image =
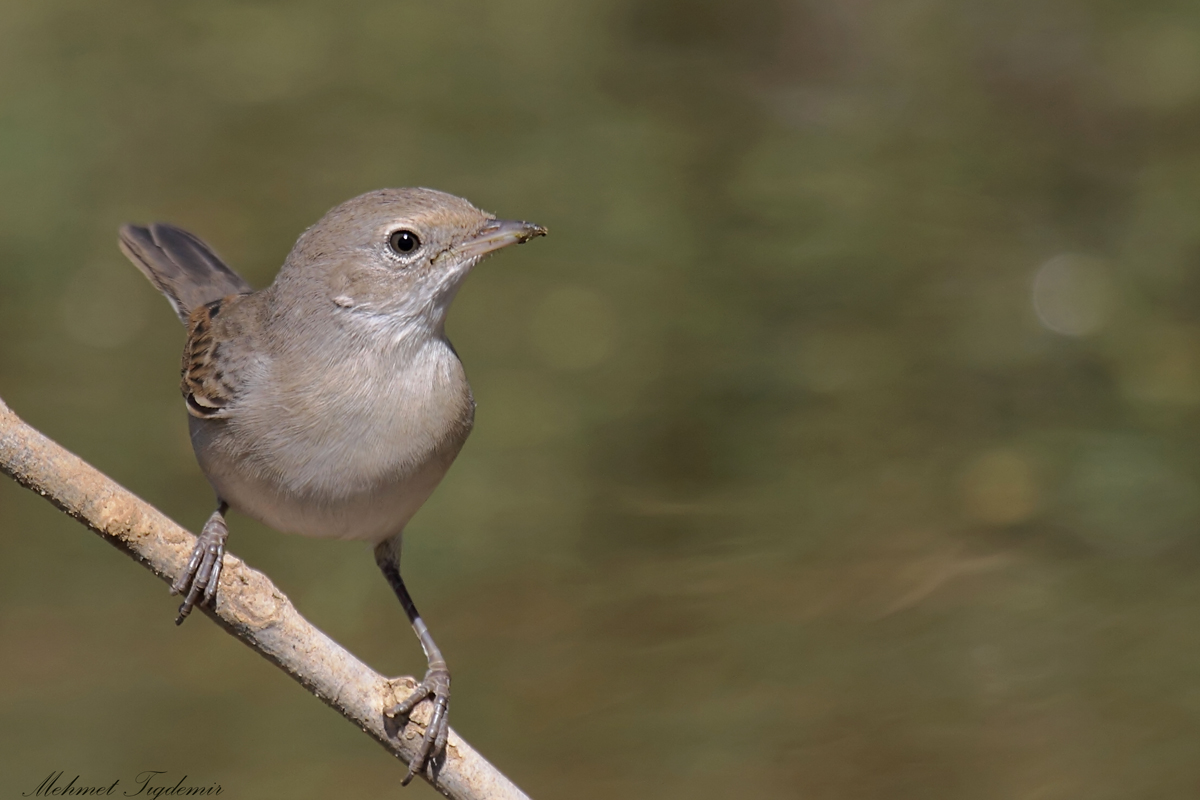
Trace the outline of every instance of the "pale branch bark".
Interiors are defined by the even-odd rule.
[[[230,554],[226,554],[215,609],[203,609],[219,625],[273,663],[407,764],[419,746],[431,704],[423,702],[408,720],[387,720],[381,710],[400,701],[417,683],[411,678],[389,679],[379,675],[303,618],[267,577]],[[0,469],[141,563],[169,585],[186,563],[196,539],[169,518],[23,422],[0,399]],[[447,751],[433,779],[422,774],[442,795],[459,800],[528,800],[527,796],[451,730]]]

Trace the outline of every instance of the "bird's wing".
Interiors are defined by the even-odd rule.
[[[253,291],[248,283],[227,266],[202,240],[185,230],[163,223],[154,223],[146,227],[127,225],[121,227],[119,237],[120,249],[167,298],[185,326],[192,312],[203,305],[232,294],[244,294]]]
[[[214,333],[215,320],[223,310],[242,300],[245,296],[231,295],[196,307],[187,318],[188,338],[184,349],[181,370],[181,389],[189,414],[202,419],[229,417],[229,408],[235,398],[236,388],[222,362],[219,338]]]

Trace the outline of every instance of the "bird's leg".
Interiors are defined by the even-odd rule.
[[[445,660],[430,634],[403,582],[399,569],[400,538],[396,537],[378,545],[375,549],[376,561],[404,608],[426,654],[428,666],[424,679],[406,699],[384,712],[387,717],[408,717],[416,706],[427,698],[432,698],[434,706],[419,751],[410,763],[408,772],[401,785],[407,785],[416,774],[422,771],[427,763],[438,756],[445,748],[448,735],[448,705],[450,694],[450,675]]]
[[[217,509],[210,517],[202,529],[187,565],[171,586],[171,594],[186,593],[175,623],[181,625],[198,601],[203,604],[211,603],[215,596],[220,576],[228,531],[224,516],[229,504],[219,499]]]

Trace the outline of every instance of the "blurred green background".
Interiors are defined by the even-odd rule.
[[[1168,2],[676,0],[187,3],[0,1],[0,395],[25,419],[194,530],[211,512],[211,494],[191,455],[176,377],[183,333],[167,304],[116,250],[121,222],[168,220],[202,235],[257,287],[268,283],[299,232],[340,201],[379,186],[425,185],[460,194],[493,213],[547,224],[551,237],[485,262],[460,293],[448,325],[479,400],[476,430],[442,487],[408,528],[407,582],[454,670],[453,726],[534,798],[1183,798],[1200,792],[1200,5]],[[0,480],[0,792],[30,792],[53,770],[99,784],[155,768],[240,798],[398,797],[402,767],[369,739],[201,616],[176,630],[167,588],[37,497]],[[422,673],[422,653],[365,545],[285,537],[234,514],[231,550],[271,576],[307,617],[383,673]]]

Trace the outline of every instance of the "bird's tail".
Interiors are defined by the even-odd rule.
[[[119,229],[120,249],[167,298],[182,321],[187,324],[191,310],[232,294],[245,294],[253,291],[248,283],[227,266],[202,240],[185,230],[163,223],[153,223],[146,227],[126,224]]]

